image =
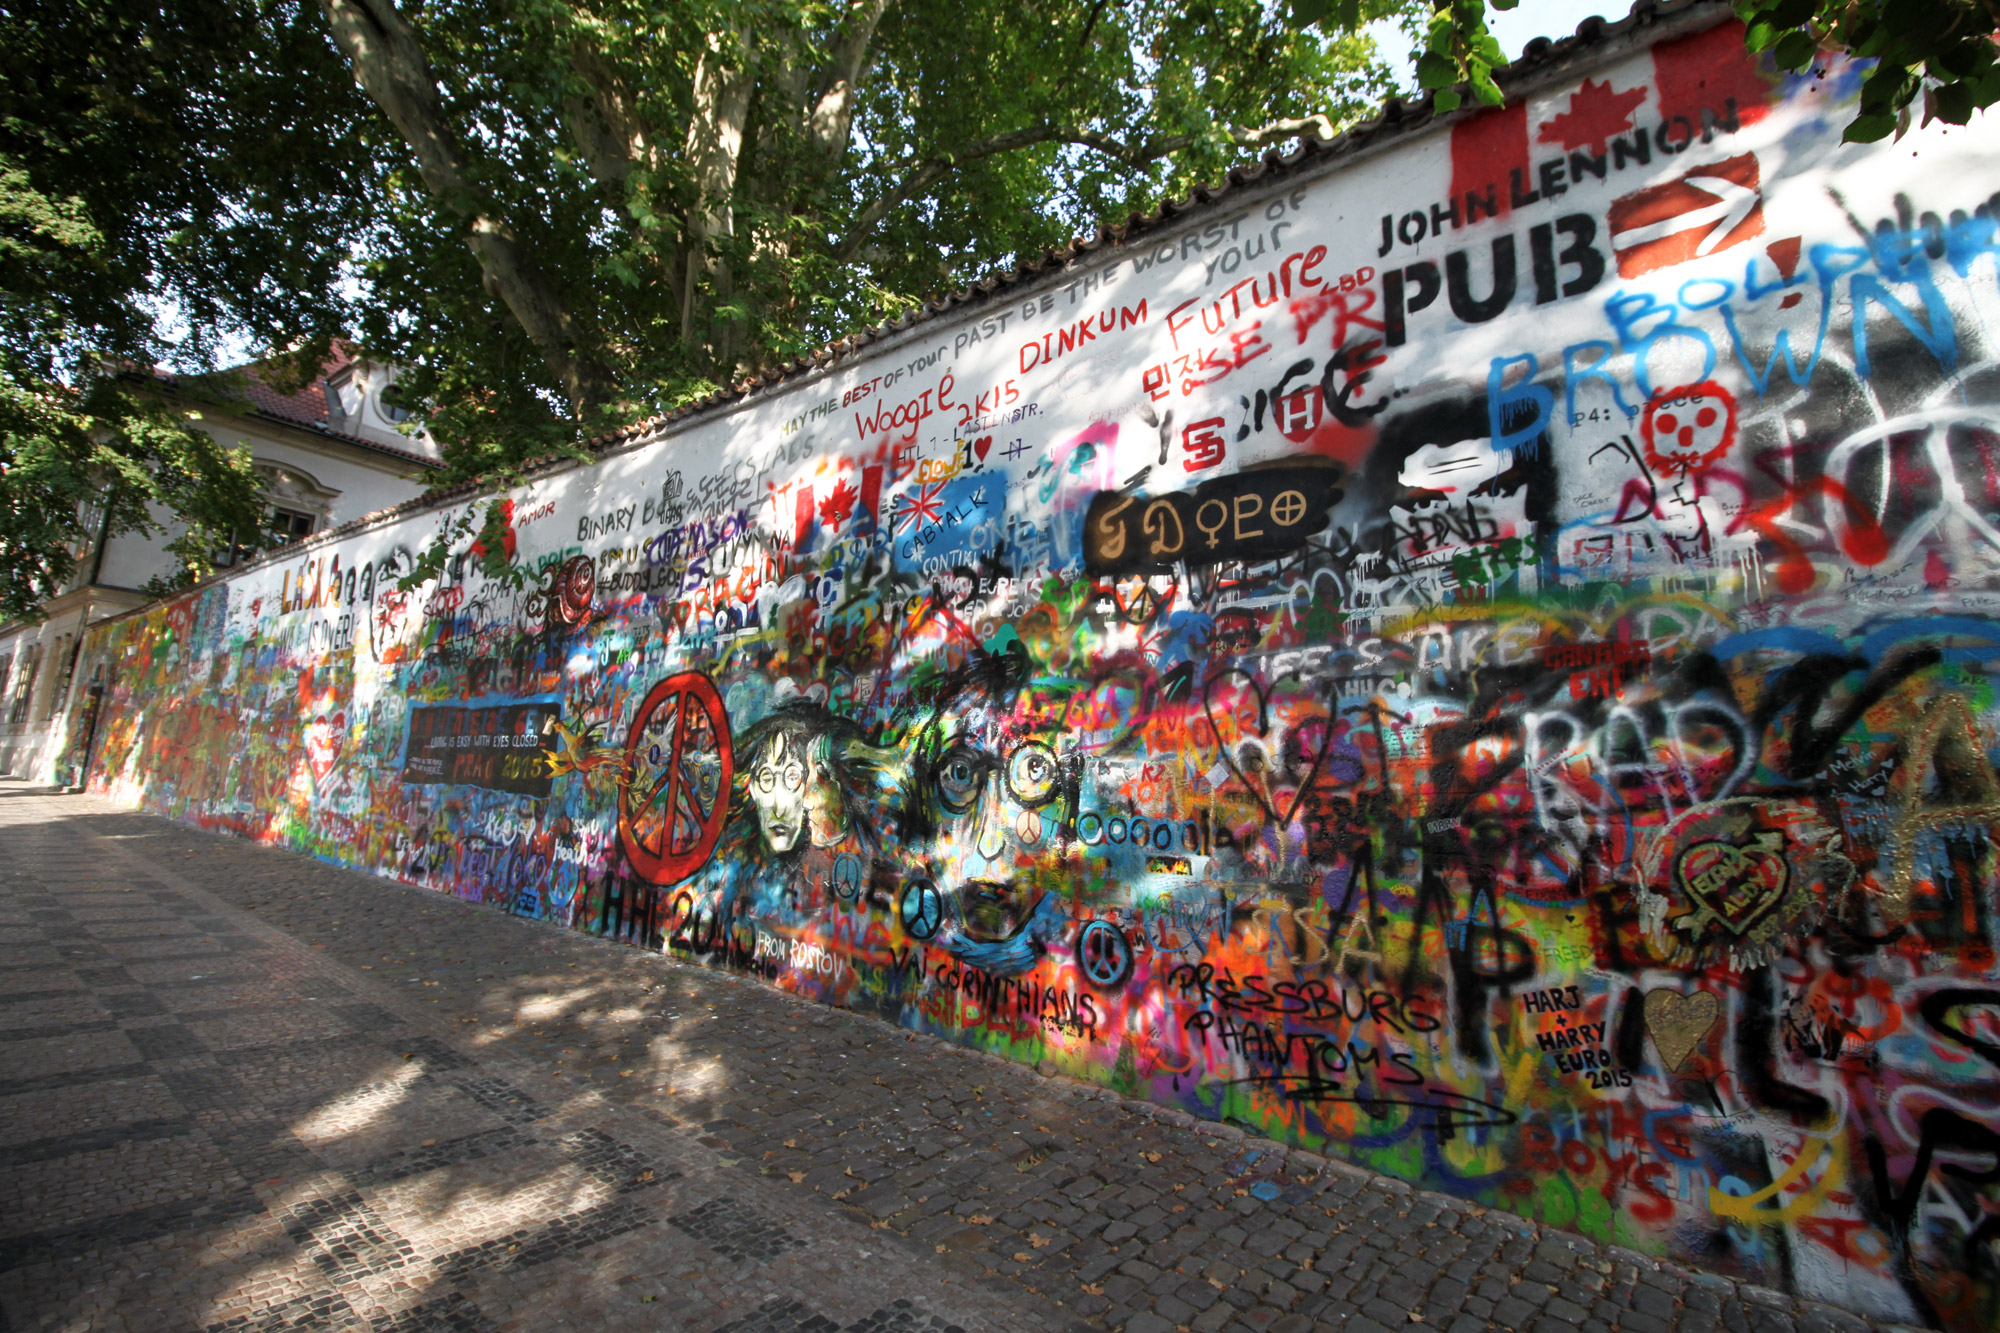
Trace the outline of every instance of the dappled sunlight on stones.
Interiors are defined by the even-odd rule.
[[[244,1183],[211,1221],[185,1213],[93,1219],[25,1247],[0,1214],[0,1301],[9,1330],[328,1329],[686,1329],[973,1329],[1033,1333],[1085,1328],[1306,1330],[1317,1323],[1364,1333],[1393,1305],[1404,1325],[1474,1333],[1522,1301],[1529,1330],[1561,1299],[1623,1333],[1734,1327],[1753,1307],[1730,1287],[1711,1298],[1677,1272],[1585,1243],[1560,1267],[1537,1229],[1161,1111],[646,955],[547,932],[291,857],[72,802],[56,806],[67,841],[140,827],[160,830],[150,848],[200,850],[201,885],[170,876],[190,904],[219,915],[256,899],[261,922],[242,926],[268,974],[215,996],[317,995],[353,1029],[338,1041],[291,1040],[225,1064],[198,1054],[142,1063],[140,1071],[0,1097],[0,1189],[9,1187],[8,1145],[52,1142],[53,1180],[92,1159],[63,1140],[62,1098],[71,1099],[76,1134],[151,1124],[171,1142],[177,1117],[200,1124]],[[395,949],[456,959],[461,980],[401,993],[356,965],[377,962]],[[22,843],[0,814],[0,926],[10,921],[8,853]],[[66,991],[125,1003],[154,991],[127,985],[97,992],[70,979]],[[326,919],[310,935],[328,947],[309,952],[280,932]],[[545,998],[556,1016],[521,1023],[516,1008]],[[12,1138],[5,1111],[17,1105],[34,1127]]]
[[[595,987],[576,987],[564,993],[542,994],[517,1004],[515,1010],[515,1022],[520,1023],[541,1023],[573,1016],[578,1007],[588,1002],[595,992]]]
[[[248,966],[194,1001],[173,992],[125,1072],[65,1071],[64,1085],[19,1093],[62,1130],[61,1092],[85,1100],[78,1122],[170,1142],[178,1117],[213,1128],[243,1185],[225,1224],[203,1227],[190,1211],[96,1227],[85,1239],[53,1237],[0,1278],[10,1331],[90,1324],[93,1309],[117,1308],[126,1327],[477,1329],[532,1316],[532,1327],[716,1327],[753,1312],[769,1293],[740,1288],[729,1274],[752,1264],[846,1328],[921,1288],[966,1327],[1054,1329],[1036,1296],[952,1295],[945,1271],[883,1262],[885,1236],[816,1194],[774,1195],[795,1188],[751,1150],[759,1105],[793,1094],[775,1085],[788,1062],[737,1035],[744,992],[675,982],[672,962],[564,948],[575,967],[529,967],[516,978],[514,956],[452,944],[462,980],[424,988],[405,980],[430,974],[407,953],[468,929],[499,931],[492,943],[535,945],[509,923],[395,891],[374,914],[339,898],[355,881],[326,869],[202,840],[204,874],[241,853],[270,878],[231,890],[268,924],[283,911],[304,917],[317,950],[255,923],[235,925]],[[100,994],[64,970],[43,978],[68,995],[129,1006],[163,991],[121,979]],[[719,1251],[665,1221],[717,1203],[739,1213],[714,1234]],[[38,1135],[59,1171],[84,1160],[82,1138]],[[100,1004],[53,1016],[126,1028]],[[259,1005],[282,1005],[285,1019],[254,1040]],[[874,1087],[857,1067],[841,1067],[827,1087]],[[338,959],[355,926],[383,934]],[[57,1253],[87,1282],[65,1285]],[[787,1021],[779,1037],[800,1042],[799,1021]],[[392,940],[401,967],[381,967]],[[175,879],[189,904],[201,891]]]
[[[292,1133],[308,1146],[325,1148],[379,1120],[408,1098],[422,1079],[423,1071],[420,1066],[406,1065],[385,1082],[363,1085],[319,1107],[290,1126]]]

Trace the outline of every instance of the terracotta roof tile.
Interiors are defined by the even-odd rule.
[[[311,431],[318,435],[434,470],[442,466],[439,460],[415,450],[331,428],[329,408],[324,387],[327,380],[350,367],[355,361],[351,345],[342,340],[336,340],[317,377],[295,394],[283,394],[273,387],[259,373],[263,362],[251,362],[226,369],[238,377],[233,389],[251,408],[249,415]],[[159,371],[155,376],[170,388],[182,388],[178,376]]]
[[[295,394],[281,394],[263,379],[256,362],[233,368],[241,377],[241,392],[259,412],[312,428],[324,428],[329,420],[329,411],[323,387],[323,377],[352,361],[352,357],[342,345],[336,344],[335,351],[321,368],[320,375]]]

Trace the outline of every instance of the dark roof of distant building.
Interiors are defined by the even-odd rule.
[[[329,379],[342,378],[357,360],[352,345],[338,338],[316,377],[297,391],[288,395],[272,385],[263,372],[268,361],[252,361],[223,371],[236,377],[231,390],[250,405],[249,417],[287,425],[434,471],[442,465],[436,458],[370,438],[333,429],[326,388]],[[179,377],[162,371],[158,377],[171,387],[184,388]]]

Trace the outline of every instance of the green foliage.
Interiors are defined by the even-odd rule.
[[[492,526],[498,514],[497,502],[489,502],[483,512],[476,506],[446,521],[414,559],[411,568],[400,577],[396,586],[400,592],[411,592],[444,574],[454,554],[454,547],[474,532],[476,523],[483,528]],[[504,562],[494,562],[493,573],[505,572]],[[489,563],[482,557],[482,566]]]
[[[587,435],[658,414],[1018,262],[1222,174],[1250,153],[1366,113],[1394,82],[1364,36],[1304,32],[1258,0],[1101,0],[1088,4],[1011,0],[745,0],[439,0],[405,12],[441,96],[443,125],[478,193],[454,206],[421,172],[403,133],[378,115],[361,132],[386,173],[358,334],[372,353],[407,367],[400,385],[446,448],[452,479],[482,477]],[[513,316],[467,248],[463,219],[480,208],[506,220],[578,331],[576,345],[618,388],[583,421],[532,332]],[[749,84],[741,115],[728,127],[742,145],[723,183],[695,145],[723,123],[703,81],[725,65]],[[1409,0],[1336,0],[1331,9],[1357,23],[1418,7]],[[852,72],[848,121],[820,114],[827,94]],[[840,55],[875,7],[883,10],[851,72]],[[1274,122],[1296,122],[1292,133],[1255,136]]]
[[[449,480],[504,478],[538,455],[579,452],[589,436],[674,409],[746,375],[1007,269],[1055,244],[1217,178],[1247,156],[1365,115],[1395,82],[1357,25],[1422,12],[1421,0],[1322,0],[1321,14],[1348,29],[1310,33],[1259,0],[428,0],[399,9],[391,0],[31,0],[0,12],[0,357],[8,392],[40,413],[18,413],[16,457],[72,459],[30,507],[53,514],[102,473],[106,448],[148,474],[172,467],[124,372],[163,360],[202,370],[225,339],[290,350],[270,370],[306,378],[339,332],[404,369],[396,393],[446,447]],[[43,584],[60,565],[69,519],[0,534],[35,546]],[[17,489],[50,469],[10,463]],[[189,478],[215,471],[180,444]],[[143,524],[144,510],[123,506],[113,522]],[[186,488],[152,482],[154,499]]]
[[[66,589],[99,531],[152,531],[158,526],[149,506],[158,505],[179,517],[167,548],[190,575],[207,572],[213,552],[248,533],[260,511],[259,486],[246,450],[227,447],[205,432],[189,428],[183,416],[148,391],[108,376],[95,377],[82,392],[60,385],[35,386],[0,367],[0,618],[37,619],[40,603]]]
[[[2000,100],[2000,65],[1995,56],[1996,11],[1991,5],[1969,0],[1738,0],[1736,9],[1747,25],[1746,41],[1751,50],[1769,50],[1778,67],[1803,74],[1815,68],[1828,51],[1841,50],[1876,62],[1862,83],[1857,114],[1844,133],[1848,141],[1871,142],[1907,130],[1915,107],[1921,105],[1922,123],[1967,124],[1973,112]]]
[[[397,589],[407,593],[445,576],[455,557],[472,562],[486,580],[518,591],[527,587],[534,577],[532,569],[516,561],[506,537],[512,514],[512,501],[504,496],[496,496],[470,505],[464,512],[448,518],[414,558],[410,568],[398,580]],[[503,484],[520,480],[518,473],[503,471],[491,479]],[[463,548],[458,545],[471,539]]]
[[[1434,92],[1438,111],[1457,110],[1464,96],[1461,83],[1482,103],[1497,104],[1504,98],[1493,79],[1493,71],[1507,63],[1505,53],[1485,26],[1483,0],[1451,0],[1436,7],[1426,33],[1427,45],[1418,60],[1418,85]],[[1512,8],[1512,2],[1495,7]]]
[[[1923,120],[1966,125],[1973,113],[2000,100],[2000,60],[1996,60],[1995,39],[2000,7],[1985,0],[1735,0],[1736,11],[1746,24],[1746,46],[1753,52],[1769,51],[1779,68],[1803,74],[1817,67],[1827,53],[1839,51],[1876,62],[1864,79],[1856,115],[1844,135],[1848,141],[1873,141],[1909,128],[1912,107],[1921,94]],[[1417,63],[1418,85],[1434,92],[1438,111],[1456,111],[1467,95],[1488,106],[1504,100],[1493,75],[1507,60],[1486,26],[1486,0],[1432,0],[1432,14]],[[1304,25],[1323,23],[1354,29],[1360,20],[1350,9],[1330,0],[1293,0],[1292,21]],[[1494,10],[1513,10],[1521,0],[1492,0]]]
[[[261,509],[247,454],[210,438],[158,395],[147,370],[166,359],[194,372],[212,366],[219,345],[233,337],[296,350],[274,368],[278,378],[315,369],[346,314],[338,295],[341,265],[367,214],[349,180],[368,165],[342,139],[362,108],[311,7],[274,0],[28,1],[0,9],[0,236],[0,617],[31,617],[76,574],[77,557],[101,531],[157,531],[156,506],[175,516],[168,545],[189,575],[207,571],[211,552],[255,526]],[[212,398],[230,391],[197,376],[188,386]]]

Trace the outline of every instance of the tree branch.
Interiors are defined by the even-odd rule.
[[[569,47],[569,69],[574,83],[563,99],[564,121],[593,178],[606,188],[627,224],[634,222],[629,191],[632,170],[655,171],[661,166],[661,146],[640,112],[630,84],[607,59],[594,31],[585,24],[579,11]],[[648,237],[652,254],[675,310],[682,306],[685,280],[679,245],[659,231]],[[647,205],[657,208],[659,201],[647,184]]]
[[[622,186],[635,162],[650,166],[648,146],[631,109],[631,95],[623,80],[608,66],[594,37],[580,30],[571,40],[569,68],[586,92],[571,91],[564,96],[564,119],[594,179],[607,186]]]
[[[858,0],[850,10],[832,49],[816,103],[808,117],[808,131],[824,159],[835,164],[845,150],[855,108],[857,84],[862,69],[866,65],[875,32],[893,0]]]
[[[1112,136],[1088,130],[1044,125],[1011,131],[969,144],[953,153],[919,161],[899,184],[867,206],[854,222],[847,237],[833,248],[833,258],[844,263],[858,252],[870,231],[894,208],[925,191],[955,169],[981,159],[1041,143],[1069,143],[1093,149],[1136,169],[1199,140],[1195,134],[1174,135],[1129,145]]]
[[[731,296],[728,264],[713,260],[707,251],[714,242],[734,234],[734,196],[759,54],[732,31],[710,33],[696,67],[693,90],[694,114],[689,123],[685,149],[699,188],[699,200],[690,222],[692,244],[687,249],[679,333],[684,343],[692,338],[698,282],[703,270],[713,271],[718,296]]]
[[[414,32],[390,0],[324,0],[324,11],[337,45],[348,59],[357,83],[391,119],[414,153],[420,173],[438,201],[459,214],[477,212],[476,193],[467,181],[458,145],[448,129],[433,77]]]
[[[460,147],[447,122],[435,81],[416,34],[390,0],[321,0],[335,43],[348,59],[358,84],[385,113],[413,151],[421,177],[439,205],[462,221],[465,243],[480,263],[482,283],[489,294],[506,305],[560,383],[579,421],[603,408],[613,390],[612,376],[596,358],[581,350],[571,312],[528,251],[469,175]]]
[[[1228,131],[1230,139],[1239,146],[1246,148],[1260,148],[1311,134],[1322,141],[1332,140],[1337,134],[1329,117],[1322,114],[1315,114],[1304,118],[1280,120],[1255,129],[1233,128]]]
[[[1199,141],[1200,136],[1192,133],[1152,139],[1136,145],[1127,145],[1113,137],[1089,131],[1077,130],[1064,134],[1064,141],[1091,148],[1135,168],[1140,167]]]
[[[1076,43],[1077,60],[1063,74],[1056,84],[1056,91],[1059,93],[1068,87],[1081,62],[1085,57],[1085,49],[1104,11],[1106,0],[1093,0],[1092,6]]]
[[[875,225],[897,206],[927,189],[959,166],[1004,152],[1065,137],[1064,132],[1048,126],[1042,126],[1007,132],[966,146],[955,153],[919,161],[899,184],[867,206],[853,224],[846,239],[834,248],[834,259],[844,262],[854,255]]]

